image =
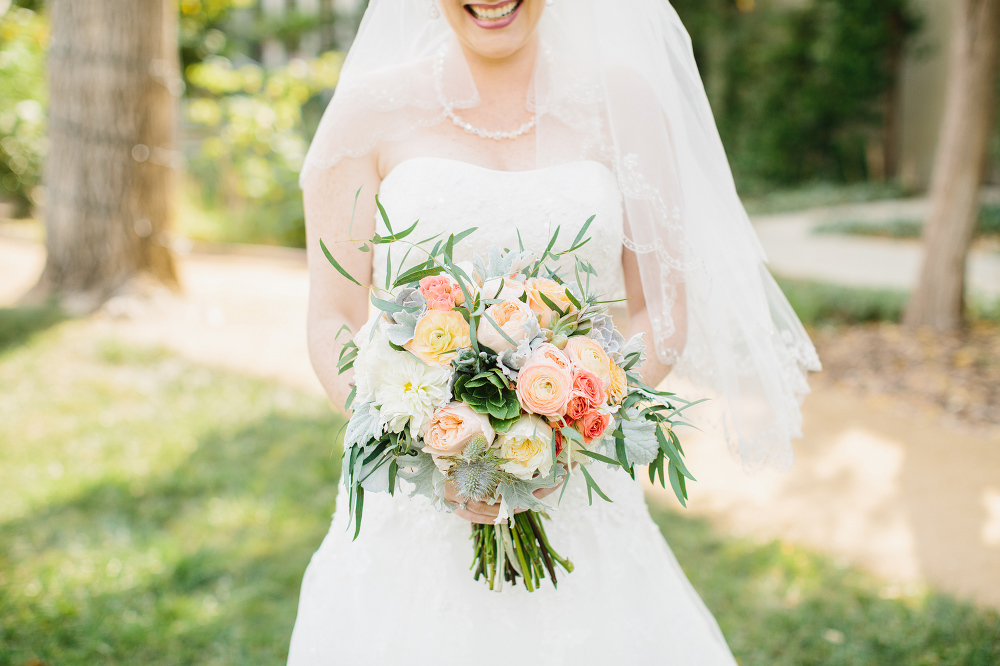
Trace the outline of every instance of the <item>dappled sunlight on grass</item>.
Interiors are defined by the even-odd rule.
[[[722,537],[707,521],[650,506],[654,516],[691,581],[716,616],[730,646],[742,665],[793,666],[816,664],[844,666],[898,664],[951,664],[957,666],[985,666],[1000,663],[1000,616],[916,587],[905,589],[883,583],[876,578],[799,547],[775,541],[761,543],[751,540]]]
[[[109,340],[89,339],[81,326],[70,323],[9,354],[0,365],[0,385],[6,387],[0,403],[0,626],[0,663],[19,664],[33,657],[57,663],[259,663],[279,663],[287,647],[301,573],[327,528],[339,469],[331,449],[340,424],[321,400],[259,382],[190,366],[158,350],[131,349]]]

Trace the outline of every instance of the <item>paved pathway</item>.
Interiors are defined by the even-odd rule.
[[[872,570],[888,581],[884,594],[892,596],[929,583],[946,591],[1000,608],[1000,442],[983,435],[964,434],[933,421],[899,414],[886,404],[868,401],[843,390],[822,388],[805,403],[805,437],[797,446],[797,461],[790,473],[748,477],[717,447],[691,440],[688,446],[692,469],[699,480],[692,488],[691,511],[734,533],[799,542]],[[311,370],[305,344],[307,277],[302,252],[257,250],[250,253],[194,254],[180,259],[179,270],[186,291],[178,295],[160,291],[147,301],[125,297],[111,302],[89,324],[138,343],[163,345],[195,361],[281,381],[317,393],[322,392]],[[9,305],[35,280],[44,255],[37,243],[5,237],[0,229],[0,307]],[[780,219],[759,223],[766,246],[779,263],[784,255],[770,233]],[[653,493],[654,501],[674,502],[664,495]]]
[[[775,273],[787,277],[816,279],[846,285],[910,289],[917,283],[922,257],[922,244],[917,240],[896,240],[885,238],[811,233],[814,226],[824,222],[861,220],[870,221],[885,221],[903,219],[923,219],[929,205],[925,198],[839,206],[808,211],[754,217],[754,224],[768,257],[770,269]],[[970,292],[990,300],[1000,299],[1000,244],[979,244],[971,253],[967,273]]]

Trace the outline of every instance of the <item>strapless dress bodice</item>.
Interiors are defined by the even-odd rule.
[[[623,216],[621,198],[615,177],[607,167],[596,161],[578,161],[530,171],[498,171],[455,160],[432,157],[405,159],[382,180],[379,197],[395,230],[403,229],[420,220],[412,238],[421,239],[441,233],[444,237],[474,227],[478,229],[454,248],[455,261],[470,261],[475,253],[483,254],[490,245],[513,249],[518,247],[518,232],[525,248],[541,254],[556,228],[560,228],[556,250],[566,249],[590,216],[597,215],[588,232],[591,241],[577,252],[592,264],[599,276],[594,290],[608,298],[625,298],[622,268]],[[385,283],[387,245],[378,245],[373,251],[373,283],[379,287]],[[420,253],[413,251],[402,268],[420,263]],[[396,269],[405,252],[394,248],[390,254]],[[389,233],[378,215],[375,229],[381,234]]]

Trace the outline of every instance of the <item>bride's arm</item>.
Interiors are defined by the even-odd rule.
[[[644,338],[647,348],[646,359],[639,370],[644,382],[650,386],[655,387],[670,373],[672,366],[662,364],[656,355],[653,330],[644,295],[638,262],[634,252],[624,248],[623,253],[623,265],[629,317],[629,337],[638,333],[645,333]],[[672,313],[676,332],[670,342],[671,346],[679,352],[685,347],[687,326],[686,315],[686,294],[683,283],[677,284],[677,299]]]
[[[351,283],[337,272],[325,257],[319,243],[321,238],[339,263],[362,284],[370,284],[372,269],[371,252],[360,252],[347,239],[372,237],[376,208],[374,197],[378,190],[380,179],[375,158],[370,155],[359,159],[344,159],[332,169],[314,169],[303,185],[310,284],[309,306],[307,327],[309,352],[314,371],[336,407],[342,408],[350,391],[353,372],[338,375],[336,362],[342,345],[349,338],[344,334],[337,340],[338,332],[345,323],[354,334],[367,321],[369,292],[364,288]],[[351,219],[358,187],[362,188],[352,225]]]

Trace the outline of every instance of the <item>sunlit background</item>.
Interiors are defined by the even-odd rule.
[[[359,22],[364,2],[344,0],[0,0],[0,666],[83,664],[281,664],[285,658],[302,572],[326,531],[337,495],[340,416],[331,409],[309,367],[304,334],[307,282],[299,169]],[[903,318],[920,292],[930,219],[950,238],[953,191],[966,175],[935,176],[949,125],[945,110],[957,70],[952,49],[961,32],[951,0],[678,0],[740,191],[777,278],[817,344],[824,368],[805,404],[805,434],[791,472],[747,476],[717,448],[689,432],[687,450],[695,477],[687,510],[662,491],[648,490],[650,508],[686,572],[717,618],[740,664],[1000,664],[1000,123],[983,102],[951,125],[953,134],[985,113],[984,160],[964,258],[965,296],[949,326]],[[88,16],[121,13],[123,2],[154,6],[151,32],[137,39],[73,40]],[[130,130],[124,100],[104,93],[115,77],[154,79],[167,102]],[[101,276],[107,258],[81,238],[116,238],[123,238],[126,268]],[[156,180],[165,199],[143,213],[143,188]],[[80,185],[104,177],[105,200]],[[117,208],[118,185],[141,201]],[[141,139],[159,121],[162,141]],[[163,51],[142,50],[165,34]]]

